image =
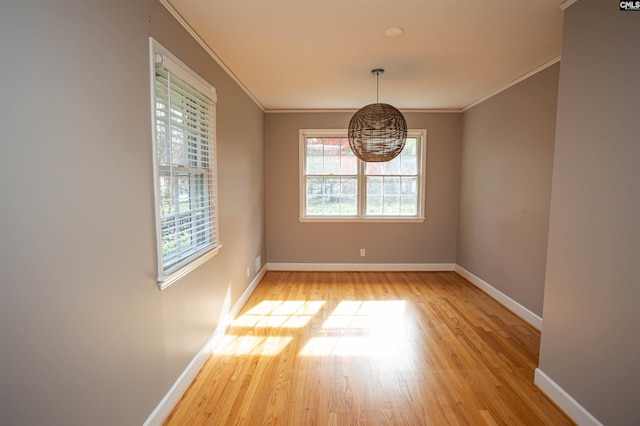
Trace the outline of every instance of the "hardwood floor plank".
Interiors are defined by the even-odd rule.
[[[534,386],[533,375],[538,361],[539,333],[454,272],[270,272],[266,275],[166,421],[165,425],[525,425],[572,425],[571,420]]]

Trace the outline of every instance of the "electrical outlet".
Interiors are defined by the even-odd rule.
[[[258,255],[255,259],[255,270],[257,274],[260,270],[262,265],[261,264],[261,255]]]
[[[366,249],[362,248],[360,250],[360,256],[364,257],[366,254],[365,250]]]
[[[251,272],[249,267],[247,267],[246,272],[246,273],[247,278],[251,278],[250,277]]]

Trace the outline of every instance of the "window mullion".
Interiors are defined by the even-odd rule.
[[[365,217],[366,207],[366,180],[365,171],[366,163],[358,158],[358,217]]]

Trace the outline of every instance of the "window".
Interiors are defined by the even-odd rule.
[[[216,254],[219,248],[217,235],[215,118],[216,90],[151,38],[150,43],[151,65],[155,202],[158,261],[158,281],[161,288],[168,286]]]
[[[405,147],[399,156],[389,162],[381,163],[366,163],[358,159],[350,148],[346,130],[300,130],[300,221],[347,221],[351,220],[380,221],[422,221],[424,217],[424,163],[426,130],[409,130]]]

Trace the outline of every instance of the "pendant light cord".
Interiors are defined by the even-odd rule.
[[[379,75],[384,72],[384,69],[378,68],[379,69],[374,69],[371,71],[373,75],[377,76],[376,77],[376,103],[379,103]]]

